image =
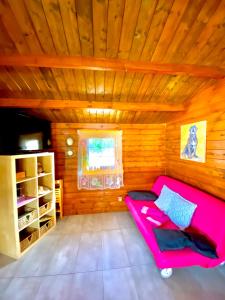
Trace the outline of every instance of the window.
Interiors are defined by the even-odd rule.
[[[100,169],[104,169],[108,167],[114,168],[115,166],[115,142],[113,138],[91,138],[89,139],[88,140],[88,168],[89,170]]]
[[[123,185],[123,178],[122,155],[122,131],[86,130],[79,130],[78,133],[79,138],[78,147],[78,189],[97,189],[118,188]]]

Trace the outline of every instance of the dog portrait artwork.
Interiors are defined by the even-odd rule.
[[[198,129],[196,125],[194,125],[189,128],[189,134],[187,142],[184,149],[182,153],[183,156],[190,159],[194,158],[198,158],[198,157],[196,153],[198,143],[197,132]]]
[[[205,162],[206,142],[206,121],[202,121],[200,122],[194,123],[181,126],[181,151],[180,155],[181,159],[191,160],[201,162]]]

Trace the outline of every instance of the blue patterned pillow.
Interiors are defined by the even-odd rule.
[[[190,225],[194,212],[197,207],[197,205],[183,198],[183,197],[176,193],[175,192],[169,204],[169,208],[167,209],[166,213],[174,224],[176,224],[180,229],[184,229],[188,227]]]
[[[157,200],[154,202],[156,206],[166,214],[167,214],[168,208],[169,210],[171,200],[174,196],[175,192],[174,192],[165,185],[163,185],[163,187],[159,196]]]

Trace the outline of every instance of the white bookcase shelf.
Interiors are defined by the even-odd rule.
[[[6,156],[0,156],[0,253],[4,254],[17,259],[22,255],[41,238],[48,233],[48,231],[54,227],[56,223],[55,198],[54,157],[54,153],[38,153],[33,154]],[[17,174],[25,175],[21,178],[17,178]]]
[[[17,184],[31,180],[35,179],[37,177],[24,177],[26,178],[18,179],[16,181]]]
[[[49,191],[42,193],[38,194],[38,198],[44,197],[45,196],[53,192],[51,191],[53,190],[49,190]]]
[[[34,201],[35,199],[36,201],[36,197],[23,197],[21,198],[17,198],[17,208],[21,207],[29,203]]]
[[[47,173],[42,173],[38,174],[38,177],[41,177],[50,175],[53,174],[49,172]]]

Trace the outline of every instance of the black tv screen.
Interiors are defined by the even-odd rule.
[[[17,110],[11,109],[0,109],[0,154],[12,154],[29,153],[36,152],[49,151],[51,146],[51,133],[50,122],[30,116],[21,112]]]

